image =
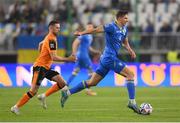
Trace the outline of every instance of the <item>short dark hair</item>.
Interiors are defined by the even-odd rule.
[[[128,15],[128,11],[126,10],[119,10],[116,15],[116,19],[120,17],[122,17],[126,15],[127,13]]]
[[[48,25],[49,28],[51,25],[59,24],[59,21],[55,20],[54,20],[50,21],[50,23]]]
[[[77,30],[78,31],[83,31],[85,29],[83,24],[81,23],[79,23]]]

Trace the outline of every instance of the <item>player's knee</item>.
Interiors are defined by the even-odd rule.
[[[133,72],[129,72],[127,76],[127,80],[134,80],[134,73]]]
[[[59,89],[61,89],[65,86],[67,85],[65,81],[61,81],[63,82],[57,82],[57,85]]]
[[[35,91],[29,91],[28,90],[27,95],[31,98],[35,96],[37,92]]]

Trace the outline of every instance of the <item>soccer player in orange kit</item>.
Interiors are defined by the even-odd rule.
[[[33,66],[33,74],[31,87],[29,91],[23,95],[21,99],[13,106],[11,108],[11,112],[12,112],[18,115],[19,113],[19,108],[21,107],[29,101],[37,92],[40,86],[43,79],[46,78],[48,79],[56,82],[56,84],[55,84],[45,92],[44,97],[39,97],[43,104],[44,109],[45,108],[47,107],[45,103],[45,97],[46,97],[56,92],[61,89],[64,90],[68,88],[66,85],[66,83],[62,76],[56,71],[50,69],[51,65],[52,65],[53,61],[58,62],[72,62],[76,61],[76,57],[72,55],[68,57],[63,57],[57,56],[56,49],[57,51],[57,37],[58,33],[60,30],[60,23],[57,21],[54,20],[49,23],[48,28],[49,32],[48,33],[42,42],[40,42],[40,53]]]

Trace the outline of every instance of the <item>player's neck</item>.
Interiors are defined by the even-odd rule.
[[[116,25],[121,29],[123,27],[121,23],[116,20],[115,21]]]
[[[49,34],[55,36],[56,38],[57,35],[50,31],[49,30]]]

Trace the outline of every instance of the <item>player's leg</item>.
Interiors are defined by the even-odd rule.
[[[12,107],[11,108],[11,112],[16,113],[14,114],[19,114],[19,108],[23,106],[25,104],[36,94],[38,90],[42,80],[43,80],[44,76],[43,78],[42,71],[38,68],[33,68],[33,75],[31,87],[29,91],[23,95],[19,101]]]
[[[45,93],[40,94],[37,96],[38,98],[41,102],[42,107],[45,109],[47,108],[46,100],[46,96],[47,97],[56,92],[60,90],[61,89],[67,89],[68,87],[66,85],[65,81],[62,76],[60,76],[58,72],[51,70],[50,70],[46,73],[45,77],[46,75],[46,78],[52,81],[57,82],[49,88]]]
[[[109,69],[105,68],[101,63],[97,69],[96,68],[96,73],[95,71],[89,81],[83,81],[79,83],[79,84],[72,88],[65,91],[62,91],[61,104],[62,107],[64,107],[64,105],[68,97],[69,96],[78,92],[79,92],[84,89],[87,88],[94,86],[95,86],[104,78],[107,73],[108,73]]]
[[[135,111],[136,113],[140,113],[140,112],[135,100],[135,90],[134,77],[134,73],[126,67],[124,67],[122,71],[121,70],[120,74],[126,77],[127,88],[129,97],[128,107]]]
[[[94,96],[96,96],[98,94],[91,89],[90,88],[86,88],[86,91],[85,91],[87,95]],[[90,79],[93,73],[93,70],[91,66],[89,66],[88,69],[88,81]]]
[[[135,97],[135,90],[134,79],[134,75],[132,71],[127,67],[126,67],[125,63],[120,60],[117,58],[113,58],[113,65],[110,65],[112,70],[113,70],[117,73],[124,76],[126,79],[127,87],[129,98],[128,107],[132,109],[137,113],[139,113],[139,109],[136,104]]]
[[[86,88],[91,88],[89,87],[95,86],[101,81],[103,77],[100,75],[94,72],[91,78],[89,79],[91,80],[85,81],[80,82],[77,86],[76,86],[70,89],[69,90],[70,94],[69,92],[70,95],[78,92]]]
[[[128,90],[129,98],[132,103],[135,103],[135,99],[134,101],[135,95],[135,89],[134,80],[134,76],[133,72],[126,67],[124,67],[122,71],[121,70],[120,74],[126,77],[127,88]]]
[[[75,67],[72,73],[67,82],[67,84],[68,86],[77,75],[79,73],[80,69],[79,67]]]
[[[61,107],[64,107],[64,105],[67,99],[69,98],[67,97],[73,94],[77,93],[83,90],[84,89],[88,88],[92,86],[96,86],[103,78],[102,76],[96,73],[93,73],[93,74],[89,81],[83,81],[78,84],[74,87],[70,89],[63,91],[62,92],[61,103]]]

